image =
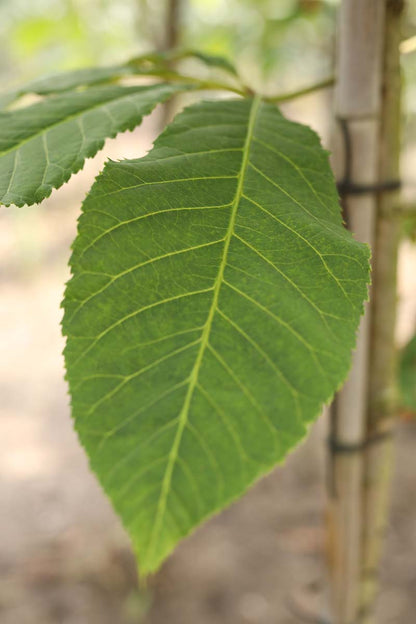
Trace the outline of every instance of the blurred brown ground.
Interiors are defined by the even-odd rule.
[[[180,546],[147,588],[136,589],[135,563],[125,534],[91,473],[72,428],[63,373],[60,301],[65,280],[69,277],[67,265],[81,200],[106,158],[102,154],[87,163],[86,169],[39,207],[0,210],[0,541],[0,624],[245,624],[292,624],[303,621],[292,612],[293,596],[313,611],[325,584],[323,511],[325,498],[324,421],[319,421],[308,441],[297,450],[285,464],[255,486],[247,496],[201,528]],[[378,606],[378,624],[413,624],[416,611],[416,422],[407,422],[399,425],[397,462],[392,505]],[[402,344],[411,334],[416,322],[416,251],[406,242],[401,248],[398,341]],[[137,157],[150,145],[156,122],[148,120],[141,129],[108,142],[103,154],[112,158]],[[310,122],[326,134],[323,122],[310,100],[304,108],[300,103],[293,114]],[[405,170],[410,174],[416,162],[416,149],[406,155]]]

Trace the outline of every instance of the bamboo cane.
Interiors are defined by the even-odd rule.
[[[361,597],[361,611],[363,624],[373,623],[374,600],[377,589],[377,573],[388,508],[393,444],[391,433],[394,423],[398,402],[396,383],[395,321],[396,311],[396,277],[400,222],[393,216],[394,208],[398,203],[397,191],[379,193],[378,200],[374,247],[371,346],[369,381],[369,405],[367,435],[379,443],[368,446],[366,452],[365,489],[365,524],[363,558],[363,577]],[[401,83],[400,60],[401,20],[404,7],[404,0],[387,0],[386,7],[382,84],[382,103],[380,123],[380,151],[379,174],[381,182],[399,180],[401,103]]]
[[[337,137],[336,170],[344,170],[343,201],[347,223],[358,239],[374,246],[377,203],[375,193],[349,194],[352,186],[374,186],[378,184],[379,150],[379,127],[381,103],[381,79],[385,8],[385,0],[343,0],[340,11],[338,36],[337,81],[335,96],[336,114],[344,135]],[[364,480],[365,464],[363,451],[367,433],[367,420],[371,311],[368,306],[361,323],[349,378],[332,407],[331,429],[332,465],[329,517],[331,593],[334,624],[358,624],[361,606],[361,585],[363,558]]]

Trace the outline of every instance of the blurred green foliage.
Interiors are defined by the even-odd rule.
[[[5,87],[49,73],[64,69],[123,61],[130,56],[162,46],[166,27],[166,0],[0,0],[0,69]],[[335,8],[338,0],[183,0],[182,18],[180,28],[182,44],[188,47],[196,47],[210,53],[222,54],[235,60],[247,82],[263,89],[282,90],[327,77],[331,71]]]
[[[181,0],[180,44],[189,48],[197,48],[207,53],[223,55],[233,60],[247,83],[264,93],[287,91],[322,80],[331,75],[334,56],[335,16],[340,0]],[[72,68],[123,62],[130,57],[150,50],[164,48],[168,0],[0,0],[0,71],[5,89],[42,75]],[[403,62],[406,85],[406,110],[413,115],[416,99],[416,54],[410,54]],[[415,34],[416,3],[408,2],[405,36]]]
[[[186,43],[194,45],[197,41],[204,49],[233,58],[246,81],[264,92],[270,91],[289,90],[302,84],[307,84],[327,77],[332,73],[334,24],[337,0],[251,0],[192,0],[190,4],[185,23],[184,36]]]
[[[403,407],[416,414],[416,334],[405,346],[400,353],[399,370],[399,380]]]
[[[138,0],[0,0],[0,69],[5,87],[49,73],[64,69],[108,63],[118,60],[123,60],[137,51],[139,38],[137,25],[138,13]]]

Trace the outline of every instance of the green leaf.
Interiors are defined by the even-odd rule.
[[[94,156],[103,146],[106,138],[114,137],[119,132],[134,129],[146,114],[150,113],[157,103],[165,101],[175,93],[190,88],[182,85],[157,84],[149,86],[110,86],[92,87],[88,90],[63,93],[22,109],[0,113],[0,202],[6,205],[14,204],[21,206],[38,202],[49,196],[53,188],[58,188],[83,166],[85,159]]]
[[[96,67],[86,68],[54,74],[37,79],[23,85],[16,89],[0,93],[0,109],[5,108],[10,104],[22,96],[30,94],[35,94],[43,96],[76,89],[82,87],[88,87],[100,84],[112,83],[129,76],[140,75],[148,75],[149,71],[147,67],[143,67],[137,62],[134,67],[128,63],[124,64],[104,67]]]
[[[416,412],[416,334],[404,347],[400,354],[399,375],[400,387],[403,406],[411,411]]]
[[[210,68],[219,69],[231,74],[234,78],[238,76],[237,70],[231,62],[225,57],[218,55],[205,53],[194,49],[178,49],[174,50],[168,50],[164,52],[156,52],[134,58],[128,62],[134,67],[145,67],[148,62],[149,72],[151,68],[169,69],[172,62],[189,58],[193,58],[199,60]]]
[[[10,91],[2,92],[0,95],[0,111],[6,108],[21,96],[18,90],[12,90],[14,91]]]
[[[24,95],[29,94],[47,95],[64,91],[75,89],[82,86],[90,86],[108,82],[112,82],[121,78],[127,76],[137,73],[138,70],[128,65],[120,65],[106,67],[88,68],[69,71],[48,76],[32,81],[12,91],[0,93],[0,103],[4,106]]]
[[[226,58],[222,56],[211,54],[204,53],[197,50],[187,50],[178,53],[178,59],[187,58],[194,58],[200,61],[206,65],[211,68],[220,69],[236,77],[238,76],[237,70],[231,62]]]
[[[132,538],[143,574],[155,570],[180,540],[205,518],[222,509],[283,458],[305,436],[308,426],[345,378],[367,289],[369,251],[343,228],[335,185],[326,156],[314,131],[285,119],[274,106],[256,99],[206,102],[187,108],[157,140],[153,150],[143,159],[108,163],[85,201],[71,263],[73,276],[65,292],[63,329],[67,339],[65,354],[75,425],[95,471]]]

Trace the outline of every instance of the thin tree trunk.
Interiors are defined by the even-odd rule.
[[[354,187],[375,187],[379,178],[379,143],[382,61],[385,15],[385,0],[343,0],[339,18],[336,100],[336,113],[339,127],[336,163],[338,174],[344,181],[342,194],[346,222],[358,239],[374,247],[377,201],[375,193],[368,192],[356,194],[352,192]],[[364,542],[365,499],[363,495],[365,467],[364,450],[367,434],[368,394],[371,326],[371,310],[368,305],[361,323],[349,378],[332,406],[331,429],[331,485],[329,511],[331,598],[334,624],[357,624],[360,620]]]
[[[180,40],[180,30],[181,10],[182,0],[168,0],[167,7],[167,12],[164,44],[166,49],[172,49],[176,47]]]

